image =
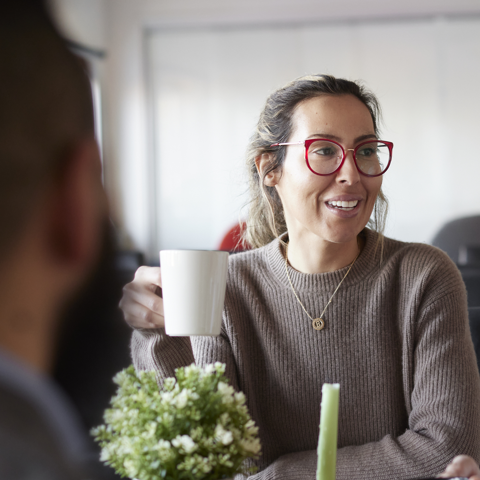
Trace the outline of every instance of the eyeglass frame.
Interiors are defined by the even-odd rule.
[[[339,142],[326,138],[314,138],[310,139],[305,139],[304,141],[285,143],[277,143],[270,145],[270,147],[294,145],[304,145],[305,151],[305,159],[307,166],[312,173],[321,176],[328,176],[337,172],[341,169],[345,162],[348,150],[353,152],[353,159],[358,172],[363,175],[369,177],[377,177],[383,175],[387,171],[391,164],[393,147],[394,146],[393,142],[386,141],[377,139],[367,140],[360,143],[353,149],[345,149]],[[317,141],[327,141],[335,144],[341,148],[343,155],[342,161],[339,165],[333,172],[326,174],[322,174],[314,171],[311,167],[308,158],[308,150],[311,144]],[[356,154],[357,149],[362,146],[372,142],[376,142],[386,144],[389,150],[389,161],[384,171],[375,175],[368,174],[361,171],[357,163]]]

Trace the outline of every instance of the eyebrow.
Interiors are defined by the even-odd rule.
[[[319,133],[316,133],[311,135],[306,139],[317,138],[315,137],[330,139],[334,140],[340,143],[341,139],[335,135]],[[377,138],[375,134],[366,134],[355,138],[354,143],[358,143],[364,140],[370,139],[373,138]]]

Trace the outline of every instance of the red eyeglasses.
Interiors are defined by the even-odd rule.
[[[270,146],[304,145],[305,149],[305,159],[308,167],[314,174],[324,176],[330,175],[340,170],[344,163],[348,151],[352,151],[355,164],[359,172],[364,175],[370,177],[376,177],[382,175],[386,172],[390,165],[392,157],[393,143],[381,140],[370,140],[362,142],[353,149],[349,149],[345,150],[338,142],[332,140],[317,138],[291,143],[279,143],[273,144]]]

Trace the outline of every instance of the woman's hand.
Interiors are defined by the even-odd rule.
[[[456,456],[452,461],[447,467],[445,472],[438,476],[442,478],[455,477],[467,477],[471,480],[480,480],[480,471],[479,466],[473,458],[469,456],[465,455]]]
[[[147,329],[164,327],[164,317],[163,300],[161,297],[161,271],[159,267],[147,267],[143,266],[137,269],[134,279],[123,288],[123,295],[119,305],[123,312],[126,322],[131,326],[135,328],[145,328]]]

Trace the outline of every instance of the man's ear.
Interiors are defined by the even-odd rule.
[[[273,153],[264,153],[255,158],[255,163],[258,173],[262,179],[264,174],[271,166],[273,162]],[[264,184],[271,187],[276,186],[280,178],[281,174],[280,168],[277,168],[267,173],[264,179]]]
[[[53,185],[50,208],[49,237],[49,247],[50,253],[57,262],[69,268],[86,269],[95,262],[100,247],[101,223],[106,213],[106,202],[101,183],[101,167],[99,157],[98,146],[93,138],[87,138],[77,143],[68,154],[64,161],[63,168]]]

